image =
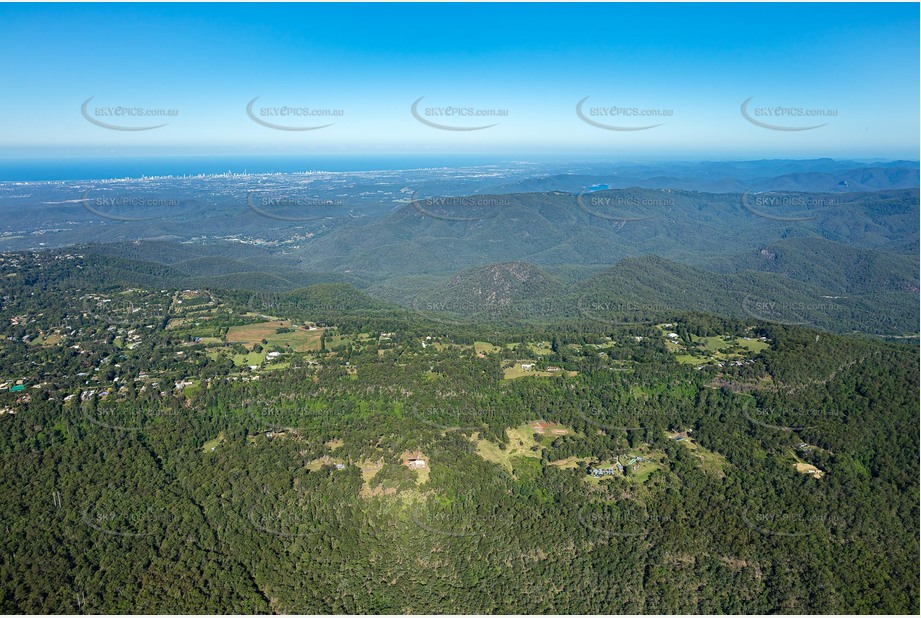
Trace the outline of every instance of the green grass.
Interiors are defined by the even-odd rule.
[[[509,461],[509,455],[507,451],[503,451],[499,446],[487,440],[480,438],[478,433],[474,433],[470,438],[474,443],[477,452],[484,460],[503,466],[511,473],[512,467]]]
[[[525,424],[514,428],[505,429],[508,437],[508,447],[504,450],[490,441],[480,438],[476,432],[471,438],[474,442],[478,454],[486,460],[501,465],[512,474],[515,468],[512,459],[525,457],[540,459],[540,451],[531,451],[531,447],[537,444],[533,438],[533,430],[529,425]]]
[[[54,333],[47,335],[41,335],[28,342],[28,345],[32,346],[39,345],[49,347],[58,344],[62,337],[59,333]],[[120,338],[116,338],[115,343],[116,346],[121,347],[118,342]]]
[[[526,371],[521,367],[522,363],[526,364],[533,363],[533,361],[518,361],[511,367],[504,369],[504,379],[508,380],[525,377],[551,377],[558,374],[544,371],[540,371],[533,369]]]
[[[270,335],[266,337],[269,346],[276,345],[285,348],[290,348],[295,351],[302,352],[313,350],[319,350],[322,331],[319,330],[311,331],[296,330],[294,332]]]
[[[197,392],[201,390],[201,385],[197,383],[194,383],[190,385],[183,388],[183,393],[186,397],[190,397],[194,396]]]
[[[713,336],[703,337],[695,335],[690,335],[694,345],[688,346],[682,341],[677,341],[669,339],[665,340],[666,348],[676,355],[675,359],[679,364],[700,365],[721,361],[735,360],[753,356],[770,347],[770,343],[756,339],[745,339],[741,337],[732,337],[728,340],[721,336]],[[693,350],[697,355],[687,353]]]
[[[703,343],[706,350],[710,352],[715,352],[726,348],[731,347],[732,343],[723,339],[723,337],[719,336],[700,337],[692,334],[692,340],[696,343]]]
[[[222,431],[217,437],[213,439],[208,441],[204,444],[202,448],[203,452],[210,452],[214,449],[221,444],[225,443],[225,435]]]
[[[328,339],[327,344],[328,349],[347,348],[349,344],[354,344],[354,338],[350,335],[334,335]]]
[[[670,352],[677,352],[685,350],[684,344],[678,343],[671,339],[666,339],[665,341],[666,349]]]
[[[630,482],[639,483],[645,483],[656,471],[664,469],[664,465],[656,462],[646,461],[639,463],[637,470],[632,472],[627,478]]]
[[[539,452],[529,450],[534,446],[539,444],[534,439],[535,430],[528,424],[523,424],[516,427],[506,429],[506,433],[509,439],[510,450],[517,449],[521,451],[525,451],[532,456],[539,457]]]
[[[554,440],[564,435],[580,435],[574,433],[573,430],[559,423],[551,423],[542,428],[541,432],[533,427],[533,423],[528,423],[515,428],[516,435],[527,435],[528,439],[533,443],[533,437],[535,433],[541,436],[536,443],[543,448],[549,448]]]
[[[479,353],[488,354],[502,350],[499,346],[496,346],[487,342],[475,341],[474,344],[474,351],[479,354]]]
[[[503,451],[498,445],[479,437],[475,432],[471,438],[474,443],[478,454],[486,460],[501,465],[511,473],[521,470],[533,471],[532,463],[517,461],[523,459],[534,460],[539,468],[542,451],[549,446],[560,434],[554,434],[552,430],[564,430],[571,435],[572,430],[562,425],[554,423],[544,429],[545,433],[535,440],[534,436],[537,432],[530,422],[506,429],[506,433],[508,440],[507,448]],[[536,446],[540,447],[536,450],[531,449]]]
[[[416,484],[421,485],[427,483],[430,477],[430,465],[427,464],[424,468],[413,469],[412,471],[416,476]]]
[[[511,465],[513,473],[518,477],[535,478],[541,474],[542,466],[541,459],[522,454],[517,454],[508,458]]]
[[[277,346],[299,352],[304,352],[319,349],[322,330],[307,331],[301,328],[292,327],[290,322],[283,320],[238,326],[234,326],[229,329],[225,338],[227,342],[240,343],[250,348],[263,340],[267,341],[267,346]],[[275,331],[281,329],[294,329],[290,332],[280,333]]]
[[[328,456],[324,456],[309,462],[304,467],[312,472],[317,472],[324,466],[329,465],[334,466],[337,464],[346,464],[344,460],[337,458],[333,458]]]
[[[770,348],[770,344],[768,342],[757,339],[752,339],[746,340],[742,338],[737,338],[736,343],[740,346],[752,352],[757,353]]]
[[[699,465],[703,471],[713,476],[720,477],[724,476],[724,468],[729,464],[724,456],[720,454],[702,447],[691,438],[687,438],[679,442],[683,445],[699,460]]]
[[[371,342],[371,336],[367,333],[359,333],[355,335],[350,334],[344,335],[331,335],[330,329],[328,329],[327,336],[327,349],[332,350],[345,349],[350,345],[355,346],[358,344],[366,344]],[[315,333],[320,331],[311,331]]]
[[[637,466],[636,470],[625,471],[619,478],[625,478],[629,483],[642,484],[649,480],[657,471],[663,471],[667,469],[665,464],[666,456],[663,451],[651,449],[646,444],[637,449],[633,449],[619,457],[620,462],[626,467],[630,459],[626,455],[639,456],[644,458],[644,462],[635,462]],[[616,468],[615,460],[601,462],[592,466],[594,468]],[[604,479],[613,477],[595,477],[591,475],[586,475],[586,480],[594,484],[598,484]]]
[[[280,362],[274,362],[262,368],[267,371],[273,371],[283,369],[290,367],[290,361],[284,361]]]
[[[551,466],[561,469],[576,469],[581,467],[584,465],[583,461],[591,458],[587,457],[572,456],[567,458],[549,462],[548,465]]]
[[[266,352],[250,352],[246,354],[234,354],[232,358],[235,365],[239,367],[246,366],[260,365],[265,361]]]
[[[644,457],[644,461],[640,462],[636,462],[637,468],[634,472],[633,469],[626,477],[629,482],[640,484],[645,483],[653,475],[658,471],[667,469],[665,463],[667,457],[663,451],[655,450],[648,447],[648,445],[643,445],[638,449],[631,449],[629,455]],[[620,461],[625,464],[630,460],[621,456]]]

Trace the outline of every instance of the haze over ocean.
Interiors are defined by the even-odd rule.
[[[918,75],[919,20],[916,4],[816,4],[672,5],[667,12],[651,4],[419,5],[364,6],[231,4],[216,10],[210,5],[0,5],[0,53],[5,60],[3,99],[0,103],[0,178],[96,176],[92,165],[127,174],[226,171],[226,165],[260,166],[270,159],[246,160],[257,155],[278,156],[279,171],[290,168],[288,154],[335,169],[350,155],[358,168],[377,158],[420,159],[446,165],[540,156],[621,160],[725,160],[779,158],[917,159],[919,91],[907,74]],[[170,170],[153,162],[153,157],[177,157]],[[71,37],[52,33],[79,33],[77,48]],[[212,157],[211,161],[181,158],[189,155]],[[757,123],[783,126],[772,131]]]

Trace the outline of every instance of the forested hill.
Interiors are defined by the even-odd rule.
[[[295,311],[298,305],[329,311],[366,310],[398,316],[420,317],[445,323],[535,325],[585,320],[612,323],[666,320],[679,313],[693,311],[781,324],[799,324],[830,331],[896,338],[917,335],[919,287],[916,262],[904,254],[847,248],[835,242],[793,238],[765,245],[759,250],[726,259],[712,271],[651,255],[625,259],[611,267],[574,277],[569,270],[558,271],[526,262],[507,262],[460,271],[450,276],[397,277],[375,284],[349,274],[299,271],[290,258],[259,252],[235,256],[226,246],[186,248],[169,243],[85,246],[73,251],[84,261],[57,260],[52,269],[32,275],[50,286],[138,286],[154,288],[209,288],[221,291],[258,310],[284,305]],[[345,296],[334,301],[313,304],[300,298],[318,284],[333,284]],[[152,254],[163,249],[163,259],[153,261]]]
[[[344,283],[325,283],[283,294],[193,288],[62,285],[58,274],[88,265],[76,255],[41,253],[0,256],[3,301],[0,312],[0,610],[9,613],[908,613],[919,613],[918,347],[832,334],[798,325],[680,313],[667,322],[584,319],[534,326],[435,320],[412,310],[392,313]],[[479,275],[498,277],[510,295],[559,283],[523,266],[507,265]]]

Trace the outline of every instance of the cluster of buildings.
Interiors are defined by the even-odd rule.
[[[415,453],[411,454],[404,452],[403,457],[402,455],[403,464],[412,469],[418,469],[425,468],[427,464],[420,450]]]
[[[590,468],[589,473],[596,478],[601,478],[607,476],[613,476],[622,475],[626,467],[633,471],[637,471],[639,464],[645,461],[643,456],[628,456],[629,461],[625,464],[622,464],[619,460],[620,458],[615,462],[613,467],[599,468]]]
[[[616,471],[615,473],[615,468],[592,468],[591,471],[592,476],[596,478],[600,478],[606,476],[612,476],[619,475],[623,473],[623,466],[619,463],[615,463]]]

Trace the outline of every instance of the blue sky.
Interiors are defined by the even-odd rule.
[[[695,159],[792,157],[917,158],[919,145],[919,12],[917,4],[632,4],[166,5],[4,5],[0,5],[0,68],[5,94],[0,103],[0,157],[107,154],[232,153],[522,153],[599,154],[618,159],[662,157]],[[246,104],[259,96],[255,109],[284,106],[342,111],[342,116],[322,118],[261,118],[290,126],[334,124],[314,131],[282,131],[263,126],[247,117]],[[499,122],[496,126],[476,131],[449,131],[431,127],[413,117],[409,108],[422,96],[420,108],[453,107],[508,111],[505,116],[488,119],[426,116],[429,120],[462,128]],[[779,117],[759,117],[775,126],[797,128],[826,122],[821,128],[799,131],[772,130],[745,120],[739,108],[751,96],[750,114],[778,107],[829,111],[835,114],[816,121],[783,111]],[[613,107],[658,111],[659,118],[591,115],[598,122],[625,129],[662,123],[653,129],[628,131],[602,129],[578,118],[576,104],[587,97],[582,112]],[[104,117],[94,110],[116,106],[177,111],[167,119]],[[167,124],[148,131],[118,131],[100,127],[81,116],[81,105],[91,96],[90,116],[123,128]]]

